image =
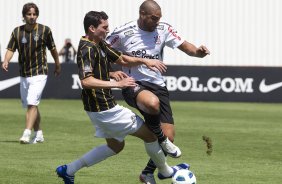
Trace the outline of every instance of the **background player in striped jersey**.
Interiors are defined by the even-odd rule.
[[[108,17],[104,12],[89,11],[85,16],[84,21],[84,27],[86,35],[81,38],[79,45],[77,59],[77,63],[79,71],[79,75],[83,89],[81,95],[84,107],[96,130],[96,136],[106,139],[107,144],[96,147],[91,150],[80,158],[66,165],[59,166],[56,170],[59,177],[63,178],[65,184],[70,184],[74,183],[74,174],[83,167],[89,167],[100,162],[109,157],[117,154],[123,149],[125,136],[132,135],[143,140],[146,150],[148,154],[156,164],[159,170],[159,177],[163,179],[172,177],[176,170],[181,169],[188,169],[189,165],[184,163],[170,168],[166,162],[165,156],[158,142],[156,137],[144,124],[142,119],[130,110],[117,104],[112,94],[111,88],[122,88],[129,87],[134,88],[136,84],[134,79],[130,77],[126,77],[119,81],[110,81],[109,71],[110,63],[116,63],[121,65],[130,66],[144,64],[148,67],[153,70],[157,69],[162,72],[166,69],[165,65],[158,60],[153,60],[133,57],[122,55],[122,53],[111,48],[104,40],[109,31]]]
[[[107,38],[107,42],[114,48],[128,55],[143,58],[163,59],[163,50],[165,46],[179,49],[190,56],[199,57],[204,57],[210,53],[208,49],[204,46],[197,47],[181,38],[173,28],[172,26],[167,23],[160,21],[162,14],[160,6],[154,0],[147,0],[142,3],[139,10],[139,19],[128,23],[114,30],[112,34]],[[139,86],[139,90],[134,90],[130,88],[123,89],[123,94],[124,98],[129,105],[138,109],[144,117],[147,124],[158,137],[159,142],[163,142],[168,137],[173,143],[175,134],[173,116],[169,101],[169,94],[165,84],[164,78],[160,72],[150,70],[144,64],[139,66],[129,67],[121,67],[124,73],[134,78]],[[140,178],[143,183],[152,184],[156,183],[153,174],[155,167],[153,162],[149,161],[147,166],[141,173]],[[174,157],[179,157],[181,153],[173,151],[167,154]],[[124,75],[119,72],[118,75],[111,75],[115,77],[118,76],[117,80]]]
[[[55,69],[54,73],[56,76],[60,74],[61,69],[57,52],[50,27],[37,23],[36,21],[39,15],[39,10],[36,4],[32,3],[28,3],[23,6],[22,13],[25,24],[14,29],[10,39],[2,66],[4,71],[8,71],[8,67],[9,63],[12,58],[15,51],[18,50],[19,54],[18,58],[20,75],[20,93],[23,107],[27,108],[26,117],[26,126],[22,136],[19,141],[24,144],[42,142],[44,141],[43,133],[40,126],[41,117],[38,106],[40,102],[41,96],[47,80],[47,74],[48,70],[46,52],[46,47],[49,49],[55,62]],[[34,136],[31,140],[31,130],[34,129]]]

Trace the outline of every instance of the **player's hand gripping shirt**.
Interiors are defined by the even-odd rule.
[[[160,22],[157,28],[153,32],[149,32],[141,30],[138,26],[137,21],[133,21],[115,29],[111,35],[107,37],[107,42],[114,48],[128,55],[136,57],[145,58],[157,59],[163,61],[163,50],[166,45],[171,48],[175,48],[182,44],[184,41],[181,37],[177,35],[175,30],[168,23]],[[145,65],[141,65],[133,67],[122,67],[122,70],[137,81],[147,81],[161,86],[165,86],[164,79],[159,71],[154,71],[150,69]]]

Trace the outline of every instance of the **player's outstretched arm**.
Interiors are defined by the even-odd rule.
[[[122,55],[121,59],[118,61],[116,62],[121,65],[130,67],[131,66],[135,66],[139,65],[144,64],[149,68],[153,70],[158,70],[162,73],[166,71],[167,68],[163,62],[159,60],[153,59],[141,58],[128,56],[126,55]]]
[[[81,80],[81,84],[84,89],[103,89],[118,88],[135,87],[136,85],[134,78],[130,77],[124,78],[119,81],[106,81],[94,78],[93,76],[90,76]]]
[[[130,77],[127,75],[127,74],[121,71],[112,71],[114,72],[109,72],[110,79],[111,78],[112,78],[117,81],[119,81],[123,79],[124,78]]]
[[[185,53],[190,56],[202,58],[205,57],[205,56],[210,54],[210,51],[206,48],[208,47],[203,46],[203,45],[199,47],[197,47],[194,45],[186,41],[184,41],[178,48]]]

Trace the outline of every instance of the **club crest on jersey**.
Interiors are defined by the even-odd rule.
[[[157,45],[161,44],[161,40],[159,35],[155,35],[157,36],[154,36],[155,42]]]
[[[125,36],[130,36],[134,34],[133,30],[130,30],[124,33]]]
[[[105,57],[105,54],[103,50],[100,50],[102,56]]]
[[[39,39],[39,35],[37,34],[35,34],[33,38],[35,40],[33,41],[38,41]]]
[[[85,73],[92,72],[91,67],[88,65],[84,66],[84,69],[83,69]]]
[[[27,43],[27,40],[24,36],[21,41],[24,45],[25,44]]]

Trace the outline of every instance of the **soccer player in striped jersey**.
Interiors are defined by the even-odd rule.
[[[147,0],[142,3],[139,9],[139,19],[128,23],[115,29],[106,40],[113,48],[131,56],[143,58],[150,58],[163,60],[163,50],[165,46],[172,48],[178,48],[189,56],[200,57],[200,58],[204,57],[210,53],[208,49],[204,46],[197,47],[183,39],[177,33],[171,25],[165,22],[160,22],[162,15],[160,6],[154,0]],[[139,86],[137,91],[130,88],[123,89],[122,92],[124,98],[129,105],[138,109],[144,117],[145,121],[149,127],[158,137],[160,143],[166,143],[168,137],[173,143],[175,134],[173,115],[171,109],[168,90],[166,89],[164,78],[160,72],[151,70],[144,65],[138,65],[140,66],[128,67],[122,67],[124,74],[120,72],[117,74],[112,73],[112,76],[118,79],[122,78],[125,74],[134,78]],[[156,183],[154,179],[153,174],[155,167],[153,162],[149,161],[147,165],[140,175],[140,178],[143,183],[152,184]],[[170,157],[179,157],[182,153],[173,148],[165,151]]]
[[[40,124],[41,118],[38,106],[40,102],[41,96],[47,80],[47,74],[48,70],[46,52],[46,47],[49,49],[55,62],[55,69],[54,73],[56,76],[60,74],[61,69],[57,52],[50,27],[37,23],[36,21],[39,15],[39,10],[36,4],[32,3],[28,3],[23,6],[22,13],[25,24],[14,29],[12,33],[2,65],[2,69],[7,72],[9,63],[12,58],[15,51],[18,50],[19,54],[18,58],[20,77],[20,93],[23,107],[27,108],[25,129],[21,138],[20,139],[20,143],[26,144],[31,143],[36,143],[44,141],[43,133]],[[34,128],[34,136],[31,140],[31,132]]]
[[[117,104],[112,94],[111,88],[124,88],[128,87],[132,88],[136,87],[135,80],[131,77],[126,77],[119,81],[111,81],[109,74],[110,63],[115,63],[126,66],[132,66],[144,64],[149,68],[153,70],[158,69],[161,73],[166,69],[165,65],[158,60],[153,60],[141,58],[137,58],[124,55],[122,53],[111,48],[104,40],[109,31],[108,16],[103,12],[90,11],[85,15],[84,22],[84,27],[86,35],[81,38],[78,49],[77,62],[81,83],[83,88],[81,95],[85,110],[92,122],[96,130],[96,137],[105,138],[106,144],[94,148],[77,160],[65,165],[59,166],[56,170],[58,176],[62,178],[65,184],[74,184],[74,176],[77,171],[84,167],[88,167],[97,164],[111,156],[118,154],[124,148],[124,139],[128,134],[139,138],[143,140],[147,153],[156,165],[159,171],[159,178],[164,179],[172,177],[177,170],[182,169],[189,169],[189,165],[184,163],[170,168],[166,162],[165,156],[158,142],[156,137],[145,125],[142,119],[130,110]]]

